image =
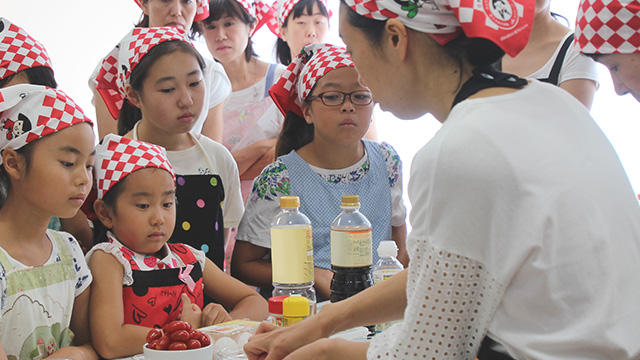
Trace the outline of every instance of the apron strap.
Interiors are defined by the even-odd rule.
[[[514,88],[518,89],[522,88],[528,84],[527,80],[520,78],[515,75],[501,72],[497,70],[492,66],[473,69],[473,74],[462,86],[455,98],[451,108],[473,95],[482,90],[489,88],[499,87]]]
[[[549,83],[555,85],[559,85],[559,77],[561,69],[568,51],[574,40],[575,35],[571,33],[565,40],[555,60],[551,70],[547,78],[539,79],[540,81]]]

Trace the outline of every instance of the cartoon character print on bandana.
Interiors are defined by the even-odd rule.
[[[439,7],[435,0],[423,0],[425,1],[417,0],[394,0],[397,4],[401,5],[401,9],[408,12],[407,17],[409,18],[413,18],[417,15],[418,9],[419,9],[426,5],[431,5],[432,10],[438,10],[439,12]]]
[[[11,140],[31,130],[32,128],[31,121],[23,114],[18,114],[18,120],[14,121],[10,119],[6,119],[3,124],[3,129],[6,130],[6,139]]]

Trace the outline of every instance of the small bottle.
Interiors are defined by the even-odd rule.
[[[268,303],[268,309],[269,313],[267,321],[275,325],[279,326],[283,326],[283,302],[285,298],[290,297],[287,295],[283,295],[281,296],[277,296],[269,298]]]
[[[379,259],[374,266],[372,271],[374,284],[377,284],[396,274],[404,269],[403,265],[396,258],[398,251],[395,241],[381,241],[377,250],[378,252]],[[389,322],[378,324],[376,326],[376,332],[381,332],[387,329],[392,325],[400,321],[396,321],[394,322]]]
[[[330,287],[331,292],[330,301],[335,302],[345,299],[373,285],[371,274],[372,258],[372,232],[371,223],[363,214],[359,212],[360,204],[358,195],[343,195],[341,204],[342,212],[336,217],[331,226],[331,266],[334,273]]]
[[[282,210],[272,221],[270,230],[271,240],[272,282],[274,288],[271,296],[294,295],[301,295],[308,299],[310,314],[315,314],[316,304],[316,295],[314,287],[314,270],[312,230],[311,223],[307,216],[299,212],[300,200],[298,196],[282,196],[280,203]]]
[[[306,297],[297,295],[293,295],[288,297],[283,300],[283,326],[290,326],[302,321],[310,315],[309,308],[309,301]]]

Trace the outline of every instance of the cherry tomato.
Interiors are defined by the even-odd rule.
[[[147,348],[152,349],[156,349],[157,344],[158,340],[156,340],[158,339],[150,341],[147,345]]]
[[[186,344],[188,348],[188,349],[192,349],[201,348],[202,346],[202,345],[199,340],[193,339],[189,339]]]
[[[164,333],[167,334],[171,334],[174,332],[181,330],[186,330],[187,328],[188,323],[181,321],[173,321],[163,327]]]
[[[190,339],[190,335],[188,331],[184,330],[179,330],[170,334],[170,339],[173,341],[180,341],[185,342]]]
[[[201,334],[201,335],[199,339],[198,339],[203,347],[209,346],[211,343],[211,339],[208,334],[202,333]]]
[[[191,330],[190,333],[190,339],[199,339],[201,333],[199,331],[195,330]]]
[[[161,338],[157,340],[156,346],[156,350],[166,350],[171,342],[171,339],[166,334],[161,337]]]
[[[173,342],[168,346],[168,350],[186,350],[188,349],[187,345],[183,342]]]
[[[146,337],[146,341],[149,343],[154,340],[155,340],[159,339],[162,335],[162,330],[155,328],[149,331]]]

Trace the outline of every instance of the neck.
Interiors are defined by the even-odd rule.
[[[300,156],[308,163],[314,166],[325,169],[333,170],[346,168],[355,164],[364,156],[364,145],[361,140],[350,144],[338,144],[326,141],[324,139],[314,138],[314,140],[297,151]]]
[[[451,108],[456,97],[464,84],[471,78],[473,69],[465,63],[460,70],[458,69],[452,72],[449,80],[445,82],[441,82],[441,84],[449,84],[449,89],[444,89],[438,96],[439,100],[435,98],[433,109],[431,113],[440,123],[444,123],[448,117],[451,111]],[[463,75],[459,75],[461,71]]]
[[[194,145],[189,133],[175,133],[167,132],[155,126],[150,122],[142,119],[137,127],[138,140],[146,142],[164,147],[168,151],[178,151],[187,149]],[[127,137],[133,137],[130,131]]]
[[[243,55],[229,62],[222,64],[231,82],[233,91],[237,91],[245,89],[254,84],[264,77],[264,71],[262,68],[264,63],[253,56],[248,63]]]
[[[531,43],[537,44],[546,40],[553,40],[558,32],[566,33],[569,29],[564,26],[554,19],[550,11],[550,7],[536,12],[529,41]]]
[[[1,243],[5,246],[13,244],[34,245],[40,243],[45,237],[47,227],[52,215],[43,213],[28,203],[26,199],[19,198],[16,194],[18,190],[14,189],[8,196],[0,211],[0,227],[2,235]]]

